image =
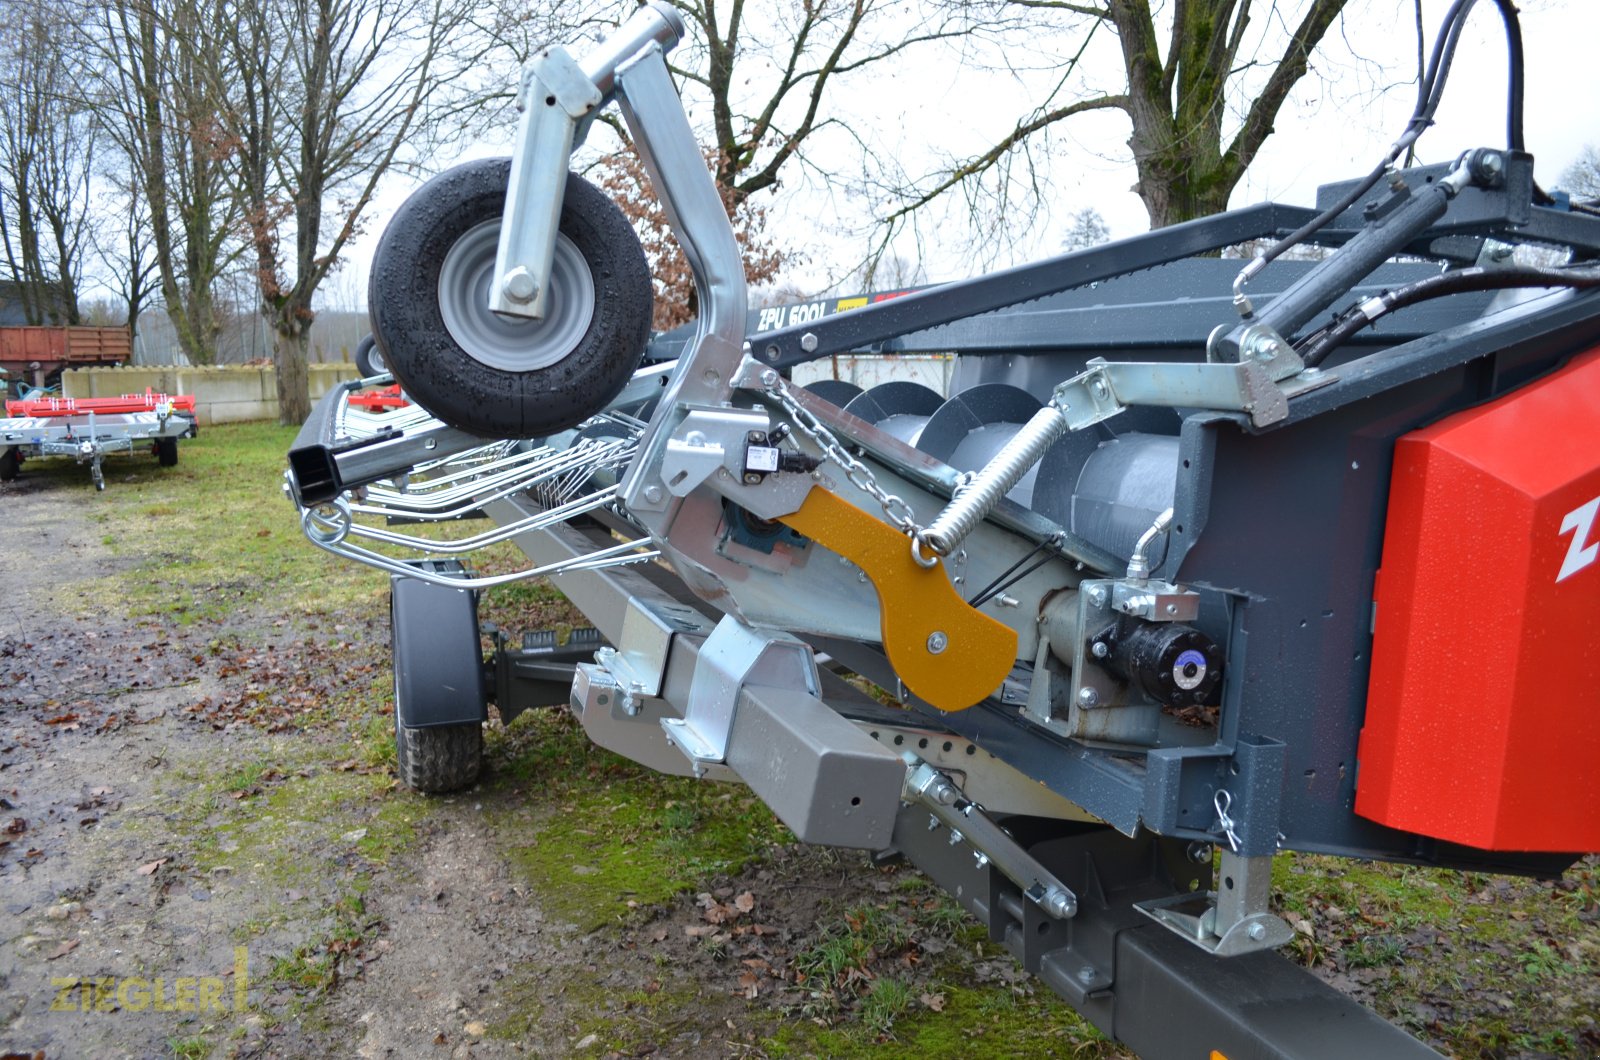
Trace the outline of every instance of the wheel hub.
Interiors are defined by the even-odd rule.
[[[492,368],[514,373],[544,368],[559,362],[578,346],[594,317],[595,287],[589,267],[578,247],[564,235],[557,233],[544,319],[536,321],[496,314],[488,309],[490,287],[494,277],[501,221],[496,218],[471,228],[450,247],[441,266],[438,287],[438,303],[444,325],[453,340],[472,358]]]

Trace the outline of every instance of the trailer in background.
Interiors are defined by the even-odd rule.
[[[50,398],[5,401],[5,418],[0,418],[0,481],[15,480],[25,459],[51,456],[68,457],[89,465],[96,490],[105,489],[102,461],[107,454],[125,452],[130,455],[146,447],[163,467],[176,466],[178,439],[196,437],[197,424],[194,395],[171,396],[148,390],[143,394],[128,394],[117,398],[77,399]]]
[[[13,326],[0,328],[0,368],[10,374],[15,396],[17,380],[21,380],[36,388],[44,388],[59,382],[61,374],[67,368],[122,365],[131,362],[132,338],[128,327],[86,327]]]

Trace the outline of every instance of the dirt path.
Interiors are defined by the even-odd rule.
[[[424,800],[394,788],[382,763],[384,719],[362,726],[363,691],[383,679],[385,628],[372,614],[304,617],[236,609],[216,623],[127,618],[73,587],[131,568],[57,482],[25,480],[2,488],[10,554],[0,615],[0,822],[0,1053],[55,1056],[494,1056],[606,1054],[599,1027],[622,1028],[643,1051],[665,1056],[746,1056],[757,1036],[744,1012],[764,990],[740,984],[739,954],[765,961],[816,925],[821,897],[836,905],[872,892],[872,873],[857,865],[820,884],[793,882],[839,862],[829,853],[789,850],[747,880],[720,880],[723,893],[811,888],[814,898],[778,909],[731,954],[692,898],[655,906],[613,931],[545,914],[538,891],[515,865],[521,845],[537,841],[540,780],[516,769],[517,756],[539,753],[526,742],[502,747],[484,784],[462,796]],[[770,1012],[756,1012],[763,1037],[773,1029]]]

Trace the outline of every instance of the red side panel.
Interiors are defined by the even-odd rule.
[[[1375,634],[1366,719],[1360,742],[1356,812],[1386,825],[1478,848],[1512,851],[1600,851],[1600,353],[1599,349],[1585,353],[1559,372],[1482,407],[1455,415],[1398,441],[1376,601]]]

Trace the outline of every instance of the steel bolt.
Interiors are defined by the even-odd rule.
[[[509,300],[523,305],[534,299],[538,291],[538,286],[530,272],[523,266],[518,266],[506,274],[501,290]]]
[[[1097,380],[1091,386],[1093,394],[1098,398],[1104,399],[1107,395],[1107,387],[1103,381]]]
[[[1260,335],[1253,339],[1250,346],[1251,355],[1256,359],[1264,361],[1271,360],[1276,354],[1276,343],[1270,336]]]
[[[1110,653],[1110,648],[1104,641],[1096,641],[1091,644],[1090,651],[1095,658],[1106,658]]]
[[[1260,923],[1252,923],[1247,930],[1247,934],[1250,939],[1257,941],[1261,941],[1266,937],[1267,931],[1264,925]]]
[[[1086,985],[1092,983],[1096,977],[1096,971],[1091,967],[1083,967],[1078,971],[1077,976],[1080,982]]]
[[[760,378],[763,385],[769,387],[777,386],[780,378],[779,373],[771,369],[766,369],[761,374]]]
[[[942,631],[934,631],[927,639],[926,646],[929,653],[936,655],[943,653],[946,649],[948,645],[948,636]]]
[[[1088,597],[1093,606],[1100,607],[1106,603],[1106,590],[1102,586],[1097,586],[1088,590]]]
[[[818,347],[819,343],[816,335],[808,332],[802,335],[800,342],[801,349],[807,353],[814,352]]]
[[[976,868],[981,869],[986,868],[990,860],[983,852],[974,850],[974,859]]]
[[[747,472],[743,474],[743,481],[745,485],[758,485],[762,482],[762,477],[759,473],[753,472]]]
[[[1098,693],[1094,688],[1086,686],[1080,689],[1077,696],[1077,699],[1080,706],[1088,708],[1096,706],[1099,701],[1099,697]]]
[[[664,497],[664,491],[659,485],[651,485],[645,489],[643,495],[646,501],[653,504],[660,503]]]
[[[764,352],[764,357],[769,361],[776,361],[780,355],[780,350],[778,346],[774,345],[768,345]]]

